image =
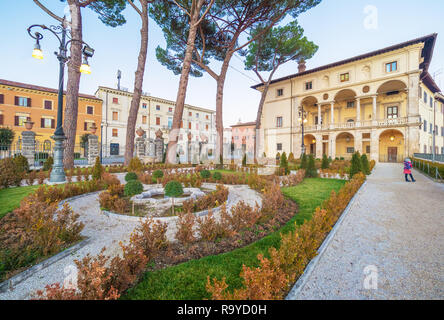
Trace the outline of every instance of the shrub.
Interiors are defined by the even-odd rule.
[[[207,241],[214,241],[221,238],[229,236],[232,234],[228,229],[226,224],[220,223],[215,219],[210,208],[207,216],[202,218],[198,218],[197,221],[199,234],[201,239]]]
[[[130,197],[143,192],[143,186],[141,182],[137,180],[131,180],[125,185],[124,190],[124,195]]]
[[[245,167],[247,166],[247,157],[246,152],[243,156],[242,161],[242,166]]]
[[[307,157],[305,153],[304,152],[301,156],[301,161],[300,168],[303,169],[307,169]]]
[[[128,182],[132,180],[138,180],[138,177],[136,173],[134,172],[128,172],[125,176],[125,181]]]
[[[177,181],[171,181],[167,183],[164,190],[165,190],[165,195],[168,197],[172,197],[172,198],[181,196],[183,193],[183,188],[181,183]]]
[[[3,128],[5,127],[1,128],[0,129],[0,146],[1,144],[2,148],[9,147],[12,143],[14,139],[14,136],[15,134],[13,130],[9,128]]]
[[[353,154],[351,163],[350,174],[349,172],[350,179],[356,174],[360,172],[362,172],[361,158],[359,152],[357,152]]]
[[[209,170],[203,169],[205,170],[200,171],[200,174],[203,179],[209,179],[211,176],[211,172]]]
[[[213,173],[213,179],[216,181],[220,181],[222,178],[222,174],[219,172],[217,171]]]
[[[21,173],[27,173],[29,170],[29,164],[27,158],[22,155],[17,155],[14,159],[17,169],[18,172]]]
[[[328,159],[326,154],[324,154],[322,160],[321,169],[328,169],[329,167],[329,159]]]
[[[45,171],[40,170],[37,176],[38,182],[39,185],[43,184],[46,177],[45,173],[43,172]]]
[[[295,160],[293,152],[290,152],[289,156],[288,157],[288,162],[294,162]]]
[[[43,171],[50,171],[48,170],[52,169],[53,164],[54,160],[52,156],[49,156],[43,164]]]
[[[284,173],[284,175],[288,175],[289,173],[287,157],[285,152],[284,151],[280,159],[280,168],[282,168]]]
[[[368,159],[365,153],[361,157],[361,162],[362,172],[367,175],[368,175],[372,172],[370,172],[370,167]]]
[[[107,172],[103,172],[102,175],[101,180],[104,185],[105,188],[107,188],[113,185],[120,185],[120,182],[118,178],[114,175]]]
[[[153,177],[156,181],[158,184],[159,180],[160,179],[164,176],[164,174],[162,170],[161,170],[155,170],[153,173]]]
[[[102,165],[101,166],[100,158],[98,157],[96,157],[95,164],[92,170],[92,179],[95,180],[100,180],[104,171],[104,169]]]
[[[148,261],[152,261],[158,254],[162,250],[169,246],[169,242],[166,237],[167,225],[166,223],[156,222],[151,218],[149,219],[142,220],[140,226],[137,227],[131,236],[130,241],[134,245],[142,250],[143,254],[147,257]]]
[[[138,157],[133,157],[130,161],[130,162],[128,166],[128,171],[133,172],[139,172],[143,171],[143,167],[144,167],[142,162],[141,161]]]
[[[315,165],[315,161],[313,155],[309,155],[309,157],[306,172],[306,177],[317,177],[317,171]]]
[[[4,186],[2,187],[7,188],[10,186],[15,185],[20,185],[22,178],[23,174],[19,172],[15,161],[11,158],[7,158],[3,159],[0,159],[0,186]]]
[[[37,177],[37,172],[33,170],[29,172],[26,179],[27,183],[29,186],[33,185]]]
[[[187,246],[191,244],[196,241],[196,238],[194,234],[194,227],[196,222],[196,218],[194,214],[192,213],[181,213],[180,215],[179,213],[179,218],[176,225],[177,227],[177,231],[175,237],[181,244]]]

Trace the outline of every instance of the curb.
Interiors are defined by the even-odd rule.
[[[79,243],[66,249],[63,251],[22,272],[0,283],[0,293],[5,293],[10,288],[11,288],[27,279],[39,271],[40,271],[55,263],[71,254],[87,245],[90,241],[90,239],[85,239]]]
[[[348,215],[352,206],[354,203],[358,195],[363,189],[367,184],[367,179],[355,194],[351,200],[328,235],[319,248],[317,252],[317,256],[311,260],[305,269],[303,274],[299,278],[285,298],[285,300],[297,300],[297,297],[307,283],[312,273],[315,268],[336,234],[338,230]]]

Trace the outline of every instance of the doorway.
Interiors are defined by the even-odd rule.
[[[388,162],[391,163],[397,163],[397,159],[398,149],[397,147],[388,147]]]

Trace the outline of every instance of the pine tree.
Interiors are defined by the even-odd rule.
[[[301,163],[300,168],[303,169],[307,169],[307,157],[305,153],[303,153],[301,157]]]
[[[324,154],[322,160],[321,168],[324,169],[328,169],[329,167],[329,160],[326,155],[327,154]]]
[[[370,167],[368,159],[365,153],[361,157],[361,162],[362,172],[369,176],[370,173]]]
[[[312,178],[317,177],[317,171],[315,165],[315,160],[313,155],[309,155],[308,163],[306,171],[306,177],[310,177]]]
[[[353,154],[351,163],[350,174],[350,179],[356,174],[362,171],[361,161],[361,157],[359,153],[360,152],[357,152]]]
[[[280,168],[283,169],[284,174],[287,175],[288,175],[289,171],[287,157],[285,152],[283,152],[283,153],[280,160]]]

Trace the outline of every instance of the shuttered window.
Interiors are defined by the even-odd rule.
[[[44,103],[44,109],[51,110],[52,110],[53,102],[49,100],[45,100]]]
[[[2,94],[0,94],[0,104],[4,104],[4,95]]]
[[[18,106],[31,107],[31,98],[21,97],[15,96],[15,105]]]
[[[0,125],[3,125],[4,123],[4,118],[3,114],[0,114]]]
[[[93,115],[93,107],[91,106],[87,106],[87,114]]]

